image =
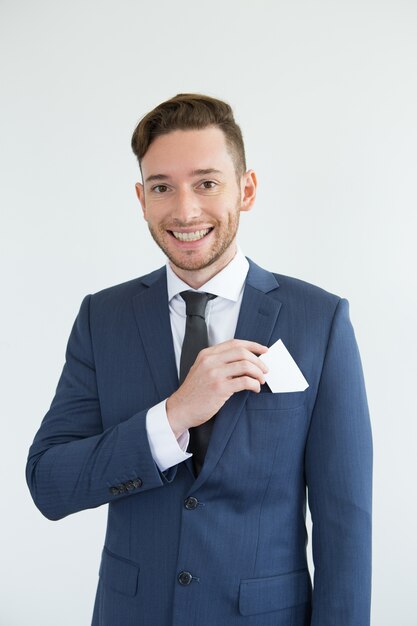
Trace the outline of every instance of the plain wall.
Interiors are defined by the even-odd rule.
[[[413,1],[266,1],[159,2],[123,1],[0,0],[0,115],[1,293],[1,527],[1,626],[70,626],[90,623],[106,520],[106,507],[82,512],[58,522],[46,521],[33,505],[23,476],[28,448],[51,401],[62,368],[68,335],[83,296],[150,271],[165,261],[149,235],[134,192],[139,170],[130,149],[130,134],[141,116],[161,101],[181,92],[198,91],[230,101],[245,137],[248,165],[257,172],[260,191],[253,211],[242,216],[239,243],[245,253],[267,269],[304,279],[348,299],[365,372],[374,436],[374,525],[373,626],[415,626],[416,506],[415,502],[416,450],[416,268],[417,4]]]

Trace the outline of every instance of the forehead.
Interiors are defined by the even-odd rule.
[[[214,168],[228,173],[233,171],[234,167],[232,158],[228,150],[223,131],[216,127],[210,127],[205,129],[195,130],[177,130],[158,137],[153,141],[143,158],[141,163],[144,176],[162,173],[174,176],[197,169],[205,169]]]

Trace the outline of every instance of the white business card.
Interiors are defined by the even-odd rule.
[[[265,377],[265,379],[272,392],[276,393],[283,392],[289,392],[304,391],[309,385],[293,358],[280,338],[276,343],[269,347],[268,352],[260,356],[263,362],[268,366],[269,370]]]

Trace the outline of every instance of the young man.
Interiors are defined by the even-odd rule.
[[[167,256],[166,266],[142,277],[85,297],[68,342],[66,361],[54,399],[30,448],[26,477],[35,502],[44,515],[53,521],[80,510],[109,503],[108,522],[92,626],[236,626],[369,626],[371,567],[371,482],[372,446],[368,409],[360,359],[345,300],[305,282],[266,271],[244,257],[236,243],[240,211],[248,211],[254,203],[257,183],[254,171],[246,169],[242,136],[227,103],[196,94],[181,94],[161,104],[143,118],[133,134],[132,147],[139,160],[143,181],[135,186],[151,235]],[[309,385],[278,391],[262,358],[280,339]],[[313,526],[314,586],[307,570],[305,514],[307,488]]]

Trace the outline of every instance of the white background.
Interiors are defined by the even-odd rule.
[[[79,626],[90,623],[107,507],[80,513],[55,523],[44,519],[32,503],[23,476],[28,447],[52,398],[61,369],[70,328],[84,295],[143,274],[165,261],[147,232],[133,189],[139,173],[130,146],[131,133],[140,117],[161,101],[181,92],[198,91],[230,101],[244,134],[249,166],[257,172],[260,184],[255,209],[242,217],[240,244],[246,254],[268,269],[304,279],[349,299],[366,378],[375,445],[373,626],[415,626],[416,492],[416,290],[415,271],[417,143],[417,4],[414,0],[308,1],[192,1],[75,0],[0,0],[0,18],[1,284],[1,529],[1,626]]]

